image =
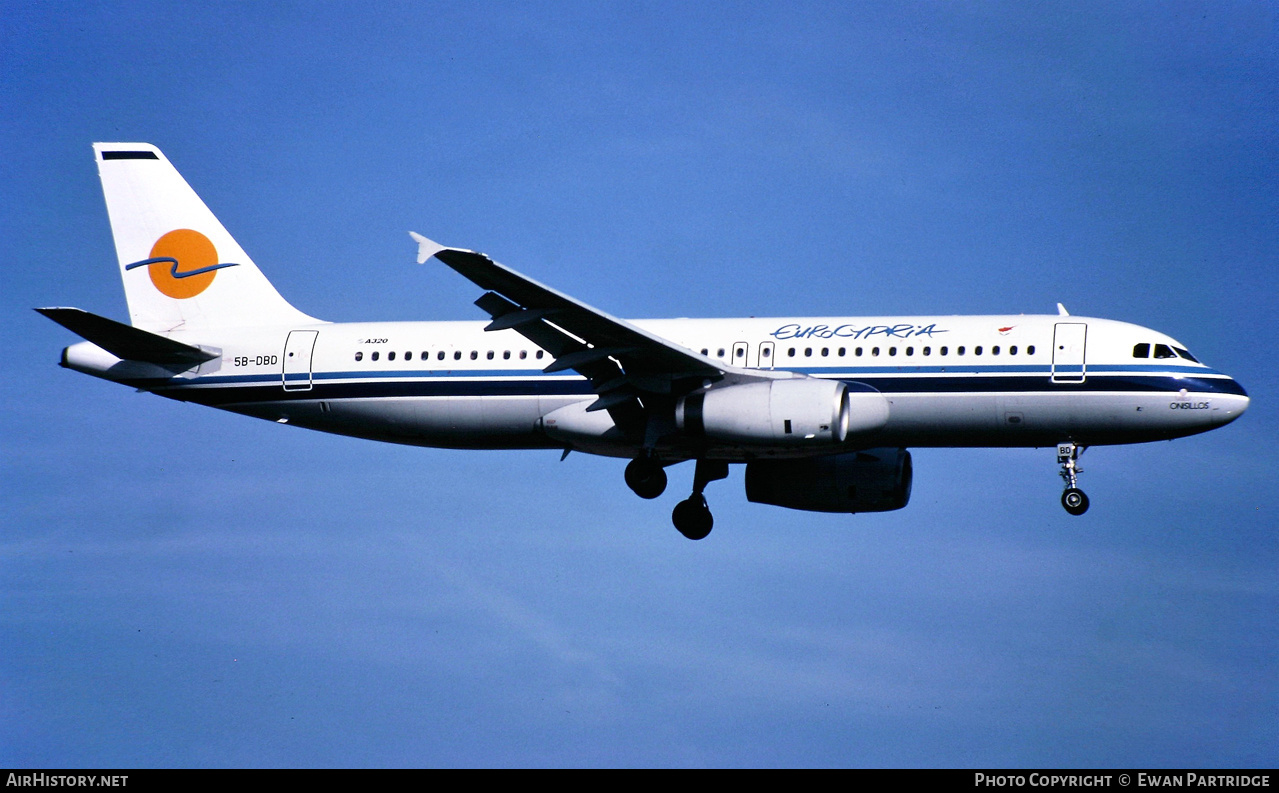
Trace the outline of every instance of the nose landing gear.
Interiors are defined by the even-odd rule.
[[[705,487],[710,482],[726,478],[728,474],[728,463],[723,461],[697,460],[696,464],[693,491],[690,497],[676,505],[672,513],[672,520],[678,531],[690,540],[699,540],[705,538],[713,527],[713,518],[703,494]]]
[[[1057,444],[1057,456],[1058,462],[1062,467],[1060,474],[1067,485],[1061,497],[1062,504],[1068,513],[1077,516],[1084,514],[1088,510],[1090,503],[1085,493],[1077,487],[1077,476],[1084,471],[1078,467],[1077,460],[1085,447],[1080,447],[1071,442]]]

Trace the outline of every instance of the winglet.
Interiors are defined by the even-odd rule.
[[[411,230],[409,234],[412,239],[418,243],[418,250],[417,263],[422,264],[439,252],[447,248]]]
[[[1069,316],[1069,313],[1062,303],[1058,302],[1057,304],[1058,314],[1061,316]]]

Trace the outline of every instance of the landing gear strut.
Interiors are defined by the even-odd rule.
[[[697,460],[692,496],[676,505],[672,513],[672,520],[677,530],[687,538],[693,540],[705,539],[713,527],[713,518],[703,494],[705,487],[710,482],[726,478],[728,474],[728,463],[724,461]]]
[[[667,476],[661,465],[648,458],[643,457],[632,460],[626,467],[624,476],[627,485],[640,497],[646,499],[653,499],[661,496],[667,485]]]
[[[1062,467],[1060,474],[1067,485],[1061,497],[1062,504],[1068,513],[1076,516],[1084,514],[1089,509],[1089,500],[1085,493],[1077,487],[1077,476],[1084,471],[1077,466],[1077,459],[1084,449],[1071,442],[1057,444],[1058,462]]]

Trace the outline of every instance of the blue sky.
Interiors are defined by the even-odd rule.
[[[5,241],[0,291],[0,764],[11,766],[823,765],[846,766],[1272,766],[1279,750],[1279,590],[1273,348],[1279,244],[1279,66],[1273,3],[904,4],[422,3],[0,3],[0,238]],[[1083,461],[1091,512],[1065,515],[1052,450],[916,450],[914,499],[902,512],[852,516],[811,514],[746,504],[740,471],[709,489],[717,530],[701,544],[684,541],[668,523],[692,470],[680,465],[664,498],[641,502],[621,482],[623,462],[550,452],[463,452],[406,448],[311,433],[142,395],[55,366],[71,335],[29,309],[68,304],[122,319],[127,317],[90,142],[143,140],[160,146],[291,303],[322,319],[479,319],[475,288],[441,265],[417,266],[406,229],[480,251],[614,314],[627,317],[1051,312],[1059,300],[1075,313],[1133,321],[1169,333],[1248,387],[1254,405],[1237,424],[1176,442],[1090,450]]]

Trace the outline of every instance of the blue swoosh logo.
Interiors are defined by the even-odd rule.
[[[172,257],[157,257],[143,260],[129,264],[124,267],[126,271],[139,267],[156,263],[167,262],[171,263],[170,274],[177,279],[185,278],[209,272],[226,267],[238,266],[238,263],[221,263],[183,272],[178,271],[179,264],[177,259]]]

